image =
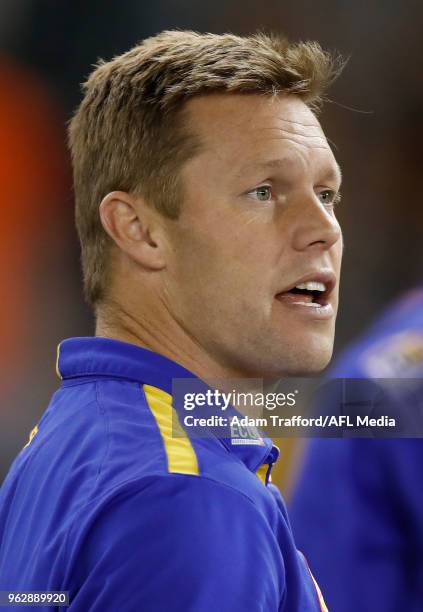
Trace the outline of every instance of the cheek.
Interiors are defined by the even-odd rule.
[[[202,301],[203,307],[229,311],[232,307],[249,309],[258,307],[260,296],[266,295],[272,266],[267,262],[266,241],[254,241],[254,235],[247,236],[240,232],[198,232],[190,231],[174,249],[171,272],[174,290],[184,299],[182,293],[191,300],[191,303]]]
[[[337,292],[339,295],[339,290],[341,270],[342,265],[343,249],[344,248],[343,243],[342,236],[339,242],[334,248],[334,251],[332,255],[332,260],[334,269],[336,274],[338,278],[338,283]]]
[[[341,233],[340,239],[338,241],[334,248],[335,248],[335,252],[336,264],[338,270],[340,270],[342,261],[344,246],[343,234]]]
[[[172,238],[171,264],[169,270],[174,292],[178,292],[182,301],[182,292],[189,293],[194,301],[199,294],[206,300],[214,302],[218,299],[225,303],[228,310],[235,301],[240,307],[259,308],[263,306],[262,302],[267,299],[275,283],[275,271],[279,265],[281,246],[281,239],[271,215],[247,215],[238,210],[233,211],[219,202],[209,202],[207,207],[198,205],[195,210],[181,219]]]
[[[184,294],[193,300],[200,294],[211,293],[215,291],[219,280],[228,270],[224,263],[226,257],[224,245],[215,240],[210,233],[196,231],[192,228],[178,233],[178,239],[174,242],[168,268],[169,276],[175,293]]]

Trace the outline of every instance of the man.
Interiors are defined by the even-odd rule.
[[[403,610],[414,612],[422,609],[423,593],[423,530],[421,473],[423,466],[423,447],[421,437],[394,439],[348,439],[334,440],[314,439],[309,445],[290,507],[290,514],[296,541],[304,551],[314,570],[329,606],[340,612],[352,612],[359,609],[388,612]],[[348,348],[332,368],[331,376],[339,378],[368,378],[407,379],[407,391],[398,384],[399,416],[418,417],[423,407],[422,379],[423,375],[423,288],[419,286],[392,304],[363,335]],[[416,418],[415,435],[421,436],[421,427]],[[335,565],[337,569],[335,578],[332,571]]]
[[[182,415],[172,396],[172,379],[216,379],[276,377],[320,371],[331,359],[342,248],[341,232],[334,213],[340,185],[340,171],[312,108],[316,106],[340,65],[313,43],[290,45],[284,40],[264,36],[202,35],[190,32],[164,32],[108,63],[100,63],[85,85],[85,96],[70,126],[76,202],[76,218],[81,244],[86,294],[96,313],[96,338],[70,339],[61,343],[57,369],[64,383],[13,466],[1,492],[1,589],[68,590],[72,610],[274,611],[305,612],[327,609],[304,558],[296,551],[281,495],[269,483],[270,468],[279,453],[268,438],[253,437],[241,445],[220,436],[195,437],[181,427],[181,435],[172,435],[172,420]]]

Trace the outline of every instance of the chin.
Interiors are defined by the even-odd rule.
[[[321,356],[317,357],[315,356],[310,356],[302,361],[298,370],[298,374],[305,376],[310,375],[315,375],[321,373],[329,365],[331,358],[331,354],[325,358]]]
[[[322,343],[317,347],[310,346],[295,356],[293,360],[295,363],[290,362],[296,372],[296,375],[300,375],[304,376],[317,374],[323,371],[330,363],[333,351],[333,343]]]
[[[309,376],[318,374],[324,370],[330,363],[333,351],[333,341],[326,338],[324,339],[320,338],[319,340],[310,341],[306,343],[292,343],[283,353],[278,355],[274,360],[272,369],[277,368],[277,376],[281,377],[288,376]]]
[[[253,378],[276,379],[292,376],[303,377],[315,375],[323,371],[330,362],[333,351],[333,333],[296,333],[288,336],[285,329],[285,333],[269,334],[266,338],[262,335],[255,338],[253,342],[243,343],[234,339],[227,349],[226,356],[227,363],[231,365],[231,370],[237,372],[238,378]],[[238,347],[235,353],[234,346]]]
[[[277,354],[268,352],[259,362],[257,359],[257,353],[254,363],[249,367],[240,368],[243,373],[241,377],[272,379],[278,379],[288,377],[302,377],[313,376],[323,371],[330,362],[332,354],[332,349],[327,349],[316,351],[305,350],[301,351],[295,350],[291,350],[282,354]]]

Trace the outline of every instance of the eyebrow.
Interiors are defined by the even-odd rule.
[[[335,179],[341,186],[343,178],[341,169],[338,163],[336,161],[334,166],[333,166],[325,173],[324,178],[329,179]]]
[[[278,158],[263,162],[253,163],[255,162],[245,165],[241,170],[241,172],[245,172],[253,167],[262,170],[277,168],[280,168],[286,166],[286,159],[282,158]],[[337,181],[341,186],[342,180],[342,172],[339,164],[335,161],[335,165],[328,168],[323,177],[325,179],[329,180],[333,179]]]

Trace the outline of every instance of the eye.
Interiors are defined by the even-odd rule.
[[[340,193],[332,190],[323,190],[317,194],[317,196],[323,205],[327,207],[332,207],[340,201],[341,197]]]
[[[263,202],[270,201],[272,197],[272,194],[271,187],[267,185],[263,185],[256,188],[249,192],[249,195],[252,195],[256,197],[256,199]]]

